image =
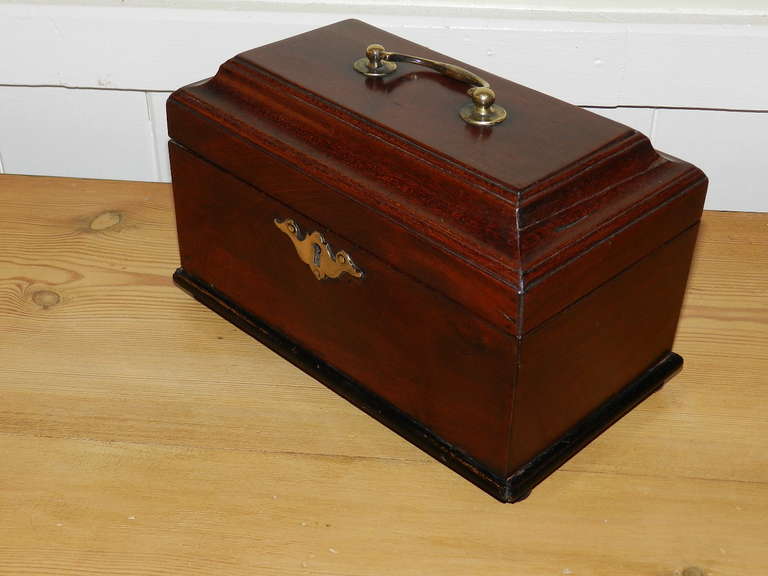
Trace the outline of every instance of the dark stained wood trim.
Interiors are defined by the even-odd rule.
[[[182,269],[175,280],[201,301],[418,446],[502,501],[519,500],[538,482],[663,382],[682,362],[671,350],[707,184],[706,176],[694,166],[655,151],[646,137],[627,127],[500,78],[488,77],[509,113],[508,121],[491,129],[466,126],[456,112],[467,101],[466,87],[440,74],[402,70],[385,79],[365,80],[349,64],[372,38],[403,47],[423,48],[360,22],[346,21],[246,52],[224,63],[212,79],[179,89],[168,99],[168,121]],[[332,246],[353,250],[367,283],[316,284],[288,244],[274,244],[274,219],[297,217],[303,229],[319,231]]]
[[[307,176],[298,166],[289,164],[255,145],[250,145],[247,154],[238,153],[243,144],[233,139],[230,133],[194,112],[180,111],[178,104],[169,104],[169,117],[174,118],[177,113],[184,114],[180,129],[184,134],[193,131],[207,134],[205,144],[228,153],[220,156],[227,162],[224,166],[174,141],[169,144],[171,154],[179,148],[266,195],[290,207],[295,213],[319,221],[335,234],[372,253],[391,266],[417,281],[442,293],[507,332],[514,334],[519,300],[517,286],[504,283],[502,276],[466,261],[463,255],[437,246],[429,239],[361,201],[353,199]],[[247,178],[239,176],[245,169]]]
[[[668,352],[651,365],[646,371],[597,408],[552,444],[538,454],[506,480],[509,492],[506,501],[510,502],[522,500],[532,489],[614,423],[658,389],[682,368],[683,358],[676,353]]]
[[[634,208],[640,215],[622,228],[607,234],[588,250],[576,253],[557,267],[553,267],[546,275],[539,277],[533,271],[530,278],[526,278],[526,291],[523,298],[527,313],[517,317],[520,335],[531,332],[547,320],[607,281],[627,270],[662,246],[680,235],[700,220],[706,192],[706,181],[698,181],[694,185],[659,203],[652,204],[650,209],[643,204]]]
[[[368,132],[363,117],[353,122],[341,103],[329,102],[302,86],[295,86],[250,61],[260,49],[227,61],[213,79],[177,90],[168,101],[169,131],[174,141],[218,167],[313,218],[345,238],[373,252],[394,267],[450,297],[506,331],[520,336],[585,292],[558,295],[563,302],[548,301],[545,292],[580,281],[580,266],[595,260],[605,244],[635,245],[637,233],[655,207],[678,194],[697,194],[706,188],[706,177],[692,165],[655,153],[645,138],[636,134],[611,142],[584,159],[532,185],[520,204],[462,175],[452,163],[403,145],[400,137],[389,139]],[[592,266],[600,269],[588,289],[632,264],[639,255],[617,249],[610,258]],[[689,213],[669,217],[674,229],[665,231],[667,239],[692,224]],[[473,150],[473,140],[467,137],[467,151]],[[347,22],[339,28],[363,26]]]
[[[379,396],[325,362],[232,301],[219,291],[197,278],[187,273],[183,268],[178,268],[173,276],[175,283],[200,302],[350,402],[377,420],[498,499],[503,499],[506,489],[504,479],[486,469],[470,456],[439,437],[426,427]]]
[[[351,19],[326,26],[304,34],[242,53],[223,65],[221,72],[239,74],[251,84],[256,75],[267,76],[269,85],[279,85],[278,93],[283,95],[287,89],[295,96],[335,116],[334,124],[341,122],[357,125],[365,132],[420,157],[420,163],[437,163],[442,171],[454,171],[476,187],[496,186],[498,194],[514,201],[518,194],[525,195],[577,174],[587,174],[589,165],[621,150],[633,149],[635,141],[645,141],[645,156],[649,162],[657,157],[646,137],[630,128],[576,108],[562,101],[492,74],[360,21]],[[456,102],[464,102],[466,86],[435,73],[403,64],[391,77],[365,80],[351,69],[350,62],[361,54],[371,38],[402,51],[455,64],[477,72],[492,83],[499,102],[506,102],[511,120],[490,130],[464,126],[454,112]],[[564,145],[555,161],[556,169],[548,169],[540,161],[549,150],[542,150],[520,162],[498,151],[519,145],[521,132],[513,128],[527,118],[541,120],[533,134],[526,134],[528,141],[544,132],[543,125],[554,116],[566,118],[574,138],[563,140],[569,126],[557,125],[557,145]],[[396,89],[398,95],[406,91],[409,98],[401,115],[390,105]],[[323,57],[306,56],[305,47],[322,44]],[[426,108],[446,112],[444,116],[409,116]],[[409,91],[409,78],[418,79],[418,96]],[[469,150],[465,145],[467,137],[476,143]],[[307,74],[308,61],[314,64],[313,74]],[[385,95],[372,102],[371,93]],[[589,127],[585,132],[578,131],[577,126]],[[563,163],[561,155],[573,161]]]
[[[642,374],[597,408],[566,433],[506,479],[489,471],[470,456],[447,442],[394,406],[318,358],[237,305],[215,289],[179,268],[174,274],[174,281],[197,300],[253,337],[427,453],[502,502],[514,502],[525,498],[533,488],[622,416],[656,390],[682,366],[682,357],[669,351],[655,362]]]
[[[253,149],[254,145],[286,163],[299,168],[303,174],[398,222],[411,232],[427,238],[439,249],[458,255],[474,265],[486,268],[513,284],[519,284],[519,253],[516,232],[510,233],[510,225],[515,223],[516,205],[471,186],[457,177],[422,162],[416,157],[376,139],[354,126],[337,122],[302,101],[276,101],[273,87],[263,84],[248,86],[244,79],[226,74],[222,71],[213,81],[176,91],[168,100],[169,135],[176,142],[247,181],[253,181],[252,169],[247,166],[234,166],[231,155],[205,141],[210,131],[184,130],[189,123],[213,125],[230,133],[240,151]],[[459,209],[471,205],[471,210]]]

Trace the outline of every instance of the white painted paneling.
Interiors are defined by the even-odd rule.
[[[593,112],[629,126],[648,136],[656,149],[688,161],[702,169],[710,179],[706,208],[714,210],[757,211],[768,211],[768,113],[725,111],[639,108],[621,108],[587,108]]]
[[[656,111],[655,128],[653,142],[658,149],[691,162],[701,168],[707,175],[710,181],[706,209],[742,211],[768,211],[768,113],[746,113],[721,111],[660,109]]]
[[[158,170],[158,180],[162,182],[171,182],[171,177],[168,150],[168,135],[166,113],[166,100],[170,96],[170,92],[147,93],[149,105],[150,114],[153,126],[155,148]]]
[[[0,151],[6,173],[47,175],[136,180],[155,180],[157,176],[154,146],[145,93],[40,87],[0,87]]]
[[[470,8],[448,0],[414,4],[401,0],[353,5],[334,3],[319,4],[247,2],[223,3],[208,1],[182,3],[199,8],[137,7],[135,2],[103,5],[0,4],[0,53],[14,57],[0,59],[0,83],[167,91],[214,74],[220,63],[241,51],[349,17],[356,17],[506,77],[579,105],[663,107],[671,106],[768,110],[768,74],[762,74],[768,49],[768,27],[763,16],[745,16],[737,11],[723,16],[654,14],[618,10],[587,12],[525,10],[506,3],[477,3]]]
[[[0,80],[0,120],[0,172],[169,181],[165,100],[171,90],[214,74],[219,64],[239,52],[349,17],[356,17],[487,70],[624,123],[649,136],[656,147],[701,166],[711,179],[707,208],[768,211],[768,202],[763,186],[768,143],[768,99],[768,74],[763,72],[768,51],[768,8],[762,0],[741,0],[739,5],[721,0],[654,0],[650,4],[641,0],[550,0],[530,5],[517,0],[407,0],[292,0],[280,3],[247,0],[99,0],[79,4],[66,0],[0,2]],[[737,111],[675,110],[668,107],[729,109]]]
[[[763,15],[768,11],[764,0],[438,0],[389,0],[386,5],[409,5],[425,7],[493,8],[502,8],[519,10],[560,11],[569,13],[578,12],[612,12],[695,14],[728,14],[739,13]],[[215,6],[228,9],[245,9],[266,4],[263,0],[174,0],[173,4],[177,7],[208,7]],[[91,5],[118,6],[147,6],[164,7],[170,4],[169,0],[88,0]],[[300,4],[317,8],[331,4],[336,4],[338,0],[281,0],[285,4]],[[344,3],[349,6],[362,6],[384,4],[381,0],[348,0]],[[67,5],[73,4],[73,0],[34,0],[40,3]]]
[[[221,63],[241,51],[290,36],[338,19],[332,15],[290,13],[296,18],[289,18],[288,14],[271,12],[94,6],[71,6],[0,3],[0,54],[14,54],[14,58],[0,58],[0,83],[19,85],[49,85],[140,90],[173,90],[182,85],[213,75]]]
[[[739,110],[768,110],[768,62],[768,19],[764,17],[757,20],[755,25],[743,25],[735,26],[723,24],[683,27],[670,24],[660,24],[635,26],[627,38],[627,48],[625,58],[625,72],[618,104],[649,104],[661,107],[716,108]]]
[[[654,109],[648,108],[629,108],[625,107],[617,108],[597,108],[587,107],[586,109],[632,128],[642,133],[650,138],[652,134]]]
[[[542,22],[523,21],[485,28],[479,23],[466,19],[473,28],[453,28],[437,27],[400,29],[391,22],[382,23],[382,27],[396,34],[401,35],[472,65],[574,104],[615,105],[618,101],[622,74],[624,31],[621,26],[608,23],[575,23],[549,22],[550,30],[542,29]]]

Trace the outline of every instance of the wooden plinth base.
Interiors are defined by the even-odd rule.
[[[174,281],[197,300],[271,349],[394,431],[502,502],[514,502],[524,499],[534,487],[622,416],[656,390],[682,366],[683,360],[679,355],[670,352],[661,358],[638,377],[596,409],[559,439],[507,478],[500,477],[484,468],[482,464],[433,433],[429,429],[377,395],[321,360],[231,301],[212,287],[195,278],[180,268],[174,273]]]

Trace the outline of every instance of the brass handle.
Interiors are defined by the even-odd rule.
[[[506,110],[495,102],[495,93],[490,87],[488,82],[475,74],[461,67],[451,64],[395,52],[386,51],[381,44],[370,44],[366,50],[366,56],[357,60],[353,64],[353,68],[360,73],[369,77],[380,77],[393,73],[397,68],[396,62],[406,62],[427,67],[449,77],[471,85],[467,93],[472,98],[472,102],[466,104],[459,109],[459,114],[464,121],[472,125],[489,126],[502,122],[507,116]]]
[[[300,259],[309,266],[317,279],[336,278],[346,273],[358,278],[363,278],[363,272],[355,264],[350,256],[344,251],[334,252],[330,245],[320,232],[315,231],[308,235],[304,234],[297,223],[291,219],[282,220],[275,218],[274,223],[278,229],[285,233],[291,240]]]

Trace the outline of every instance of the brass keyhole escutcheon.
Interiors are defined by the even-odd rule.
[[[344,251],[335,252],[320,232],[315,231],[310,234],[305,235],[297,223],[291,219],[282,219],[274,218],[275,226],[290,238],[300,259],[308,265],[317,279],[322,280],[329,278],[337,278],[345,273],[357,278],[362,278],[365,274],[353,261],[351,257]]]

